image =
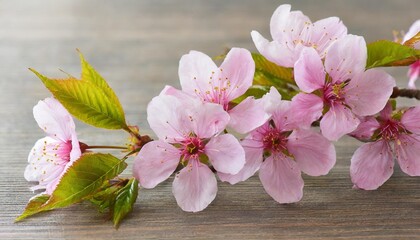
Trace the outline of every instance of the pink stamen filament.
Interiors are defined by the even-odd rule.
[[[324,103],[330,106],[336,103],[344,103],[344,99],[343,94],[344,96],[344,92],[343,88],[345,87],[345,83],[335,84],[331,83],[327,83],[324,87],[323,92],[323,97]]]
[[[203,101],[215,103],[222,105],[225,110],[228,110],[229,99],[229,95],[232,89],[231,83],[228,77],[224,76],[223,69],[219,69],[220,72],[216,74],[213,70],[208,80],[209,88],[205,89],[201,89],[198,84],[199,89],[195,89],[195,94],[203,100]],[[193,77],[194,81],[198,81],[196,77]]]
[[[403,126],[398,122],[392,119],[389,119],[382,123],[382,124],[380,128],[379,136],[383,139],[386,140],[398,140],[399,136],[401,132],[406,132]]]
[[[266,131],[262,140],[263,144],[264,150],[272,152],[282,152],[286,150],[287,150],[286,144],[287,142],[287,137],[279,130],[275,128],[270,128]]]
[[[204,153],[204,145],[203,140],[199,138],[194,136],[191,136],[180,142],[181,146],[181,159],[189,160],[190,159],[198,159],[200,155]]]

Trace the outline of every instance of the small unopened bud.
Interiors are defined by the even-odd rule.
[[[126,151],[135,151],[141,149],[144,145],[153,140],[147,135],[140,135],[138,126],[129,126],[130,132],[129,143],[127,144],[128,150]]]

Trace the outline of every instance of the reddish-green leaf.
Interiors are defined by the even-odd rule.
[[[62,80],[50,79],[44,76],[32,69],[29,69],[37,75],[54,96],[70,113],[82,121],[97,127],[109,129],[124,129],[128,128],[125,122],[125,116],[123,111],[116,99],[108,95],[111,95],[100,86],[91,81],[81,80],[70,78]]]
[[[267,92],[272,85],[281,93],[283,99],[290,100],[293,96],[297,94],[297,87],[293,75],[293,68],[288,68],[282,67],[268,60],[260,54],[256,53],[252,53],[252,56],[255,62],[255,73],[253,83],[253,89],[248,90],[243,99],[248,96],[252,96],[257,97],[263,93],[263,91]]]
[[[258,53],[252,53],[252,56],[255,63],[255,72],[259,72],[266,76],[266,78],[259,77],[258,79],[254,79],[254,84],[263,85],[271,84],[275,84],[279,82],[287,82],[295,85],[293,74],[293,68],[288,68],[282,67],[268,60],[262,55]]]
[[[20,221],[29,216],[33,214],[30,213],[36,212],[41,206],[47,202],[50,197],[49,195],[45,194],[40,194],[31,198],[28,203],[24,211],[20,216],[15,219],[16,223],[18,221]]]
[[[82,69],[81,78],[82,81],[86,81],[91,83],[101,89],[106,96],[110,101],[110,102],[113,106],[115,108],[123,115],[124,112],[118,98],[115,93],[102,76],[87,62],[81,52],[79,52]]]
[[[418,33],[406,41],[405,40],[404,45],[414,48],[414,46],[418,44],[420,41],[420,30]]]
[[[367,45],[368,57],[366,65],[366,69],[378,67],[395,66],[407,66],[413,63],[420,58],[420,51],[404,45],[394,42],[386,40],[380,40]]]
[[[80,80],[69,75],[69,79],[51,79],[42,75],[33,69],[29,69],[39,77],[44,84],[72,115],[86,123],[97,127],[109,129],[129,129],[125,121],[125,115],[122,107],[115,93],[99,73],[84,59],[83,55],[79,52],[80,56],[82,72]]]

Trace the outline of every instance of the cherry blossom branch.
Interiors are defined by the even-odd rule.
[[[127,150],[127,147],[119,146],[86,146],[85,149],[120,149]]]
[[[79,142],[80,148],[82,152],[86,151],[88,149],[113,149],[130,150],[126,147],[120,146],[112,146],[96,145],[89,145],[85,143],[81,142]]]
[[[126,154],[122,159],[123,160],[125,160],[132,155],[138,153],[140,150],[140,148],[136,149],[135,149]]]
[[[393,94],[392,92],[391,98],[402,97],[410,98],[414,98],[418,100],[420,100],[420,90],[416,89],[401,89],[397,87],[394,87],[393,90]]]

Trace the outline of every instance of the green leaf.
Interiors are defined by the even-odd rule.
[[[115,93],[102,76],[86,61],[82,53],[79,51],[80,58],[82,69],[81,79],[84,81],[87,81],[92,83],[101,89],[104,93],[111,101],[111,102],[116,109],[124,116],[124,112],[118,98]]]
[[[117,228],[126,215],[132,211],[133,205],[137,199],[138,191],[138,182],[135,178],[129,179],[121,179],[119,178],[106,181],[100,189],[89,199],[91,203],[97,206],[99,211],[102,213],[108,210],[113,221],[115,227]]]
[[[54,96],[70,113],[82,121],[97,127],[109,129],[126,129],[128,128],[125,122],[125,116],[120,104],[116,98],[112,97],[111,90],[104,90],[104,85],[98,85],[99,80],[81,80],[70,78],[62,80],[50,79],[44,76],[32,69],[29,69],[37,75]]]
[[[378,67],[395,66],[407,66],[413,63],[420,58],[420,51],[407,46],[402,45],[398,43],[386,40],[380,40],[367,45],[368,57],[366,65],[366,69]]]
[[[266,93],[272,85],[279,91],[282,96],[282,99],[289,100],[298,93],[298,89],[293,77],[293,68],[288,68],[282,67],[268,60],[260,54],[256,53],[252,53],[252,56],[255,62],[255,66],[256,66],[253,84],[254,89],[250,89],[245,95],[243,99],[247,96],[256,96],[263,94],[264,90]]]
[[[238,104],[243,101],[243,100],[249,96],[252,96],[256,98],[260,98],[270,90],[270,87],[268,86],[253,85],[241,96],[237,98],[232,101],[233,103]],[[204,154],[203,156],[205,156]]]
[[[255,71],[263,74],[267,76],[269,78],[265,79],[261,79],[261,78],[256,82],[254,83],[261,85],[265,85],[265,83],[282,82],[287,82],[295,85],[295,82],[293,76],[293,72],[292,68],[288,68],[282,67],[268,60],[262,55],[258,53],[252,53],[252,56],[255,63]],[[267,82],[262,81],[267,79]]]
[[[39,204],[38,208],[26,208],[23,214],[17,219],[21,220],[27,217],[40,212],[68,206],[92,197],[102,185],[104,181],[111,179],[118,175],[126,168],[127,164],[123,161],[109,154],[95,153],[89,153],[83,155],[76,161],[73,164],[62,177],[56,188],[48,200],[43,204]]]
[[[90,202],[98,207],[98,211],[102,213],[103,213],[108,209],[112,209],[115,203],[115,199],[117,195],[119,190],[125,186],[128,182],[130,180],[126,179],[112,179],[104,182],[103,186],[89,199]]]
[[[16,222],[20,221],[27,217],[31,215],[30,213],[37,211],[41,206],[47,202],[50,197],[49,195],[45,194],[39,194],[41,195],[37,195],[30,199],[24,211],[20,216],[15,219],[15,223]]]
[[[133,206],[136,201],[138,194],[138,182],[135,178],[131,178],[125,187],[118,191],[118,193],[116,197],[115,204],[113,210],[113,222],[115,227],[118,228],[118,227],[120,223],[126,215],[132,211]]]
[[[103,187],[100,188],[95,195],[91,196],[93,197],[89,199],[90,202],[98,207],[98,211],[102,213],[103,213],[114,205],[115,201],[115,197],[118,191],[119,190],[124,187],[127,183],[127,181],[126,181],[122,184],[119,183],[121,182],[110,182],[114,180],[109,180],[104,182]]]

